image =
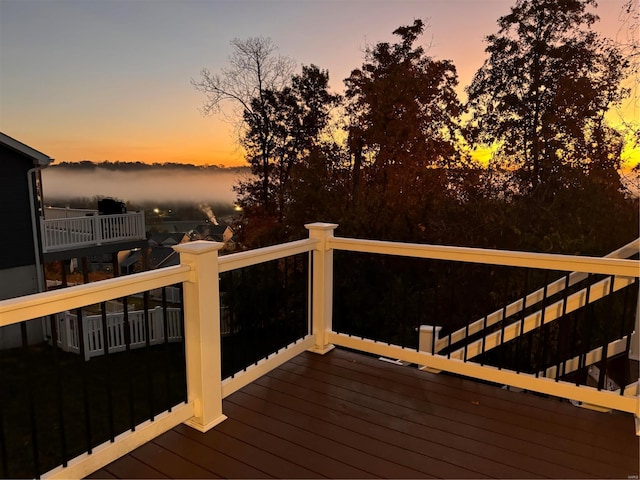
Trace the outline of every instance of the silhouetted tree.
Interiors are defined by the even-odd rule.
[[[413,25],[400,27],[392,33],[400,38],[396,44],[380,43],[366,50],[365,63],[345,80],[349,129],[349,142],[353,163],[353,198],[354,208],[376,213],[375,221],[388,229],[393,229],[389,222],[396,222],[400,230],[416,228],[415,213],[421,209],[415,204],[433,194],[443,194],[446,178],[431,167],[451,166],[457,162],[456,135],[461,107],[455,91],[457,80],[455,67],[449,60],[432,60],[416,42],[425,29],[422,20],[415,20]],[[366,218],[359,213],[354,213],[360,221]]]
[[[204,115],[208,115],[221,112],[223,103],[230,101],[234,109],[229,117],[237,127],[239,138],[243,138],[248,128],[247,122],[248,118],[257,129],[253,133],[257,150],[252,153],[252,163],[260,164],[256,172],[261,180],[260,191],[261,201],[266,205],[269,201],[269,185],[270,161],[272,157],[272,136],[274,135],[272,121],[268,116],[270,99],[267,92],[278,92],[290,82],[295,63],[290,59],[276,54],[276,47],[269,38],[253,37],[246,40],[234,39],[231,43],[233,51],[229,59],[229,67],[221,70],[219,74],[213,74],[206,68],[201,71],[200,81],[190,80],[195,89],[205,94],[206,98],[202,111]]]
[[[556,187],[571,181],[570,169],[579,168],[613,178],[619,163],[622,140],[618,133],[604,123],[604,113],[627,94],[620,86],[627,63],[612,43],[600,37],[589,28],[599,18],[586,9],[591,5],[595,6],[595,0],[518,0],[510,13],[498,19],[499,32],[487,37],[489,56],[477,73],[468,89],[470,110],[473,114],[470,131],[473,141],[487,144],[498,143],[497,156],[519,171],[521,182],[518,188],[521,194],[541,186]]]
[[[329,74],[315,66],[303,66],[301,74],[292,76],[290,85],[278,90],[264,90],[261,100],[257,98],[252,101],[252,108],[261,115],[246,114],[244,119],[247,129],[242,141],[247,153],[247,158],[256,177],[239,183],[236,189],[247,220],[251,221],[250,217],[261,217],[260,222],[264,222],[265,218],[272,218],[274,224],[280,224],[284,221],[285,210],[288,203],[292,172],[295,166],[306,161],[311,154],[321,146],[321,136],[329,121],[332,108],[340,103],[340,97],[329,92],[328,86]],[[265,130],[265,121],[269,124],[270,135],[265,139],[262,134]],[[267,141],[266,150],[263,145],[263,140]],[[265,162],[265,150],[269,154]]]

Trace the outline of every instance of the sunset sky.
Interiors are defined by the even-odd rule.
[[[329,71],[332,89],[341,93],[350,70],[361,67],[365,45],[394,40],[391,32],[399,26],[411,24],[415,18],[429,19],[430,27],[422,38],[423,45],[432,44],[429,54],[438,59],[451,59],[457,67],[461,93],[485,58],[483,37],[497,31],[497,18],[508,13],[515,0],[180,0],[0,0],[0,130],[60,161],[128,161],[244,165],[230,126],[218,118],[202,116],[198,110],[205,98],[190,85],[190,78],[197,79],[203,66],[214,72],[225,66],[232,39],[259,36],[271,37],[280,53],[306,65],[313,63]],[[595,29],[612,38],[627,38],[619,18],[624,0],[600,0],[597,12],[601,18]],[[624,115],[629,119],[638,118],[637,106],[630,101]]]

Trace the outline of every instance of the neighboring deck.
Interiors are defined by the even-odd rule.
[[[182,424],[91,475],[92,478],[370,478],[487,478],[639,478],[639,437],[635,436],[633,415],[618,413],[601,413],[575,407],[566,401],[511,391],[443,374],[437,375],[380,361],[357,353],[337,349],[323,356],[310,353],[302,354],[224,400],[223,409],[228,419],[204,435]]]
[[[82,255],[96,255],[100,253],[100,247],[107,245],[118,245],[121,250],[143,245],[146,240],[146,233],[144,212],[131,212],[119,214],[103,214],[92,213],[86,216],[68,217],[60,217],[67,212],[65,208],[56,210],[46,209],[48,215],[59,216],[55,218],[40,218],[40,229],[42,240],[42,252],[47,260],[54,260],[64,258],[67,251],[81,252]],[[70,215],[77,214],[78,210],[69,210]]]

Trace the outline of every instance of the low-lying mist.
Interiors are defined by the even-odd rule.
[[[139,171],[117,171],[98,167],[85,170],[72,169],[63,166],[54,168],[47,168],[42,171],[44,201],[75,198],[113,197],[125,202],[129,201],[137,204],[154,202],[171,203],[204,203],[233,204],[237,198],[232,188],[240,179],[250,175],[247,169],[222,169],[184,170],[172,168],[152,167]]]

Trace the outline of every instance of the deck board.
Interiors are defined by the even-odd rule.
[[[174,452],[184,458],[188,458],[198,466],[219,476],[223,478],[254,478],[263,476],[263,472],[241,461],[235,459],[201,443],[194,439],[172,430],[154,440],[155,443],[161,446],[166,450]]]
[[[191,428],[184,425],[179,425],[174,430],[240,461],[246,462],[263,473],[262,475],[256,475],[256,478],[321,478],[321,476],[293,462],[256,447],[244,441],[222,432],[220,428],[215,428],[204,435]]]
[[[420,454],[411,459],[411,452],[385,450],[386,444],[376,439],[364,436],[352,430],[329,423],[314,415],[302,414],[270,402],[266,405],[257,397],[240,392],[230,402],[229,409],[230,415],[242,415],[246,419],[278,433],[282,437],[292,440],[301,445],[306,444],[326,457],[356,468],[353,478],[399,476],[403,478],[423,478],[431,476],[424,467],[424,462]],[[358,448],[363,442],[369,445],[366,452]],[[338,466],[336,473],[344,474],[344,466]],[[395,462],[388,461],[384,457],[393,457]],[[317,413],[322,413],[320,409],[316,408]],[[276,418],[287,419],[281,422]]]
[[[212,471],[202,468],[197,465],[198,459],[194,459],[186,458],[175,452],[162,447],[154,440],[138,448],[131,453],[133,457],[147,465],[159,471],[164,475],[169,478],[197,479],[198,478],[220,478],[221,476]]]
[[[583,467],[584,474],[605,475],[602,464],[593,460],[606,451],[610,462],[603,467],[609,472],[610,463],[621,463],[637,454],[638,442],[619,443],[615,441],[621,428],[632,434],[633,422],[629,422],[629,416],[618,414],[604,414],[577,408],[565,402],[543,398],[529,394],[522,394],[443,375],[425,374],[409,368],[399,369],[386,375],[384,379],[376,378],[374,369],[380,361],[359,355],[348,360],[347,367],[358,374],[358,380],[362,382],[378,382],[382,389],[371,386],[361,387],[355,394],[363,393],[367,390],[383,397],[382,405],[387,406],[386,415],[401,412],[408,417],[415,411],[429,414],[427,426],[431,429],[438,429],[441,433],[458,432],[465,437],[470,426],[477,430],[470,433],[486,445],[493,439],[502,437],[503,441],[497,446],[513,451],[514,441],[530,443],[530,447],[522,446],[531,454],[550,462],[552,456],[558,460]],[[293,382],[306,382],[307,377],[334,384],[353,385],[338,368],[327,369],[327,364],[321,363],[312,370],[301,370],[303,374]],[[304,359],[300,356],[270,375],[281,376],[283,370],[291,372],[296,370],[296,362],[304,367]],[[404,388],[388,380],[399,376],[413,377],[413,389]],[[366,406],[371,403],[371,397],[359,396],[360,405]],[[591,430],[578,430],[573,425],[591,425]],[[527,399],[529,408],[523,410],[520,399]],[[441,395],[442,383],[449,391],[449,395]],[[471,388],[473,395],[465,394],[465,388]],[[611,422],[610,429],[603,428],[607,421]],[[317,370],[322,370],[324,376],[317,377]],[[498,397],[511,399],[508,403]],[[368,366],[370,373],[361,366]],[[344,359],[338,358],[339,362],[344,363]],[[311,388],[308,381],[305,386]]]
[[[437,418],[451,418],[465,424],[472,425],[494,432],[509,432],[510,436],[517,436],[525,440],[533,440],[540,445],[548,445],[553,442],[554,447],[587,457],[598,456],[602,449],[608,450],[609,454],[621,461],[629,455],[637,454],[638,442],[619,442],[620,432],[633,433],[633,423],[628,415],[617,413],[605,414],[575,407],[567,402],[504,390],[483,384],[445,375],[424,374],[410,368],[404,368],[385,373],[385,378],[378,378],[373,371],[380,361],[372,358],[346,352],[346,358],[339,358],[318,364],[313,368],[326,374],[322,381],[337,383],[342,382],[340,369],[332,368],[335,361],[339,366],[353,369],[360,374],[359,381],[381,386],[382,395],[391,400],[393,405],[402,405],[432,414]],[[281,367],[291,372],[294,363],[307,361],[302,356]],[[409,389],[399,385],[398,379],[409,383]],[[370,367],[370,371],[363,370],[359,363]],[[394,399],[391,392],[398,394]],[[393,384],[389,379],[398,381]]]
[[[504,475],[514,478],[529,478],[534,472],[544,470],[546,466],[537,464],[542,459],[549,460],[536,452],[539,458],[512,450],[512,439],[506,436],[501,443],[487,437],[491,432],[478,428],[471,428],[461,423],[430,415],[432,414],[394,404],[391,409],[387,408],[389,404],[379,400],[369,398],[366,402],[353,403],[346,411],[350,417],[335,420],[348,423],[349,428],[368,431],[389,441],[397,442],[398,446],[405,449],[414,449],[418,452],[425,452],[438,458],[474,470],[476,479],[479,473],[489,477]],[[557,465],[549,469],[556,473],[560,472],[565,478],[588,476],[588,472],[564,469]],[[310,382],[299,380],[300,390],[308,387],[311,392],[305,401],[312,401],[314,395],[320,403],[327,398],[318,396]],[[334,391],[335,396],[346,401],[357,401],[363,396],[355,392],[344,392]],[[536,444],[521,445],[520,451],[528,452],[535,449]],[[507,457],[504,449],[510,449],[510,453]]]
[[[135,458],[131,455],[126,455],[108,465],[108,468],[102,468],[87,478],[129,478],[134,479],[157,478],[168,478],[166,475]]]
[[[445,374],[433,374],[380,361],[375,358],[339,349],[322,356],[306,352],[223,400],[223,411],[229,418],[204,435],[182,424],[93,474],[91,478],[378,478],[629,478],[639,474],[638,438],[635,434],[633,416],[620,413],[605,414],[577,408],[566,402],[527,393],[511,391]]]

